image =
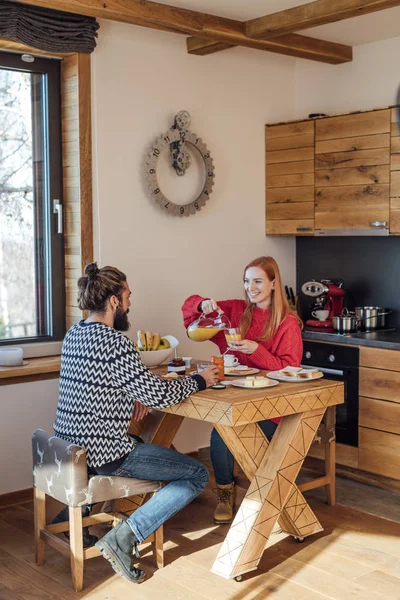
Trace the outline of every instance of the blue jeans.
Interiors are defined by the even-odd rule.
[[[217,485],[230,485],[234,480],[234,458],[227,446],[215,428],[213,429],[211,434],[210,447],[210,455]],[[272,421],[268,420],[258,422],[258,424],[267,438],[271,440],[274,433],[278,425]]]
[[[141,506],[128,518],[127,522],[130,526],[138,541],[142,542],[162,524],[189,503],[202,492],[207,485],[209,476],[207,468],[200,462],[190,457],[167,448],[145,443],[138,443],[118,469],[112,475],[133,478],[166,481],[170,482]]]

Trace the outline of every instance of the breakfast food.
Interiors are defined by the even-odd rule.
[[[229,367],[225,369],[225,373],[229,374],[230,375],[235,375],[242,376],[251,374],[255,371],[251,368],[247,368],[249,369],[243,368]]]
[[[271,384],[271,382],[267,377],[259,376],[254,376],[252,377],[246,377],[245,383],[246,387],[264,387]]]
[[[137,349],[140,351],[149,351],[164,350],[170,348],[170,343],[166,338],[162,338],[159,333],[154,333],[151,331],[137,330]]]
[[[306,379],[318,377],[320,375],[320,371],[317,370],[319,369],[303,369],[298,373],[298,377],[300,377]]]
[[[168,372],[167,374],[161,375],[161,378],[164,379],[169,380],[179,378],[179,377],[178,373],[174,372]]]
[[[282,374],[288,377],[309,379],[321,376],[320,375],[320,371],[316,368],[312,368],[306,369],[299,367],[287,367],[281,370],[281,374]]]
[[[281,373],[286,376],[290,376],[295,377],[299,375],[297,374],[303,370],[301,367],[294,367],[288,366],[281,370]]]

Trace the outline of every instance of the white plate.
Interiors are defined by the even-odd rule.
[[[270,372],[266,375],[268,378],[275,379],[279,381],[288,382],[305,382],[315,380],[323,377],[324,374],[321,371],[317,376],[310,378],[291,376],[284,375],[281,371],[273,371],[275,372]]]
[[[224,369],[224,373],[225,375],[238,377],[242,376],[249,376],[254,374],[259,373],[260,370],[256,368],[247,367],[243,365],[237,365],[234,367],[229,367]],[[236,372],[231,372],[228,370],[232,368],[234,368]],[[243,367],[243,369],[239,369],[237,368],[239,367]],[[243,370],[243,375],[239,371]]]
[[[232,382],[232,386],[234,386],[248,389],[252,390],[263,389],[261,388],[271,387],[275,386],[279,384],[279,381],[273,380],[268,383],[264,384],[261,386],[257,386],[246,385],[246,380],[240,379],[238,380],[233,380]]]

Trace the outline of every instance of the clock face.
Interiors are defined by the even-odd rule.
[[[146,165],[146,176],[148,184],[152,197],[164,211],[170,214],[178,216],[188,216],[194,214],[203,207],[211,194],[214,183],[214,165],[209,151],[201,139],[194,133],[187,130],[172,129],[157,139],[150,152]],[[180,140],[185,141],[185,144],[191,144],[200,154],[203,160],[205,172],[205,182],[202,190],[198,197],[191,203],[183,205],[175,203],[164,195],[158,183],[157,174],[157,170],[158,160],[164,150],[171,144]]]

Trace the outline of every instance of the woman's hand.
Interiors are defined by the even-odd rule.
[[[140,402],[136,400],[134,405],[133,414],[133,419],[138,422],[140,421],[149,414],[149,408],[148,408],[140,403]]]
[[[201,304],[201,309],[203,313],[207,315],[208,314],[216,311],[220,314],[223,312],[214,299],[207,299],[209,300],[204,300]]]
[[[244,353],[250,355],[254,353],[258,347],[259,344],[257,342],[250,340],[245,339],[243,340],[237,341],[233,341],[229,343],[229,346],[232,350]]]

